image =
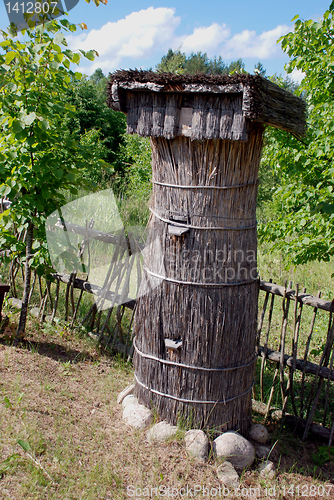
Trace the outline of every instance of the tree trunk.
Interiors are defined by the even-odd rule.
[[[23,335],[25,331],[29,300],[30,289],[31,277],[31,269],[29,264],[32,256],[33,232],[33,224],[30,222],[27,230],[26,241],[26,256],[25,269],[24,290],[23,295],[21,312],[17,334],[17,338]]]

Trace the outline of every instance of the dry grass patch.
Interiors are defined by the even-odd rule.
[[[70,500],[87,499],[169,498],[190,498],[197,488],[196,498],[218,498],[220,484],[216,474],[217,462],[211,457],[208,464],[199,464],[187,457],[182,441],[182,431],[175,440],[154,447],[146,442],[144,433],[128,429],[122,421],[122,409],[116,402],[117,394],[133,380],[132,368],[121,361],[107,357],[86,341],[68,333],[60,337],[55,333],[43,338],[43,330],[27,337],[25,344],[15,348],[0,342],[0,499],[53,499]],[[279,439],[276,449],[275,461],[279,468],[277,478],[271,481],[261,479],[255,468],[243,474],[241,484],[246,495],[231,495],[227,498],[298,498],[296,488],[291,496],[288,487],[306,485],[300,492],[300,498],[308,485],[324,486],[327,496],[312,496],[312,498],[334,498],[334,491],[329,491],[334,469],[332,460],[317,468],[312,461],[312,454],[317,453],[318,444],[312,443],[296,445],[298,441],[288,433],[281,433],[274,425],[270,432]],[[30,445],[29,456],[16,441],[21,440]],[[275,496],[269,496],[269,488],[274,488]]]

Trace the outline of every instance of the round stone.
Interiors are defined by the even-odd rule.
[[[123,399],[122,403],[122,407],[124,408],[129,405],[132,404],[138,404],[138,400],[133,394],[129,394]]]
[[[123,420],[131,427],[135,429],[143,429],[148,427],[152,423],[153,419],[153,415],[151,411],[144,406],[139,404],[129,404],[124,407],[123,413]]]
[[[254,424],[251,428],[249,432],[249,438],[257,442],[257,443],[264,444],[268,441],[268,437],[269,437],[266,427],[261,424]]]
[[[213,450],[218,458],[222,458],[232,464],[235,469],[240,471],[252,465],[255,459],[255,450],[253,446],[249,441],[239,434],[233,431],[229,431],[216,438],[213,443]]]
[[[146,435],[148,441],[151,442],[157,441],[158,442],[164,441],[171,437],[175,435],[178,429],[177,426],[174,426],[165,421],[161,421],[153,426],[149,429]]]
[[[185,435],[185,439],[186,449],[190,455],[202,462],[206,462],[208,458],[208,451],[209,443],[208,439],[206,435],[202,430],[198,429],[193,429],[188,431],[187,431]]]

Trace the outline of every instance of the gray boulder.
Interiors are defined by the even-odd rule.
[[[178,429],[177,427],[172,425],[165,421],[161,421],[153,426],[149,429],[146,435],[148,441],[151,442],[157,441],[158,442],[164,441],[171,437],[175,435]]]
[[[151,424],[153,420],[153,416],[152,412],[142,405],[133,403],[135,404],[130,404],[126,405],[123,411],[123,419],[131,428],[139,430],[147,428]]]
[[[269,435],[267,430],[266,427],[261,424],[254,424],[251,428],[249,432],[249,438],[257,442],[257,443],[264,444],[268,441]]]
[[[13,307],[17,309],[21,309],[22,307],[22,300],[12,297],[8,299],[8,303]]]
[[[213,450],[218,458],[222,458],[227,461],[230,462],[237,471],[241,471],[247,467],[250,467],[253,463],[255,459],[255,450],[252,444],[242,436],[235,432],[229,431],[216,438],[213,443]]]
[[[39,307],[34,307],[32,308],[31,308],[29,312],[30,312],[30,313],[33,317],[38,318],[39,316],[39,311],[40,311]]]
[[[259,459],[268,459],[271,453],[271,449],[270,447],[265,445],[261,445],[257,443],[254,444],[254,445],[256,456]]]
[[[139,403],[138,400],[134,395],[130,394],[123,398],[122,405],[123,409],[127,406],[131,404],[137,404]]]
[[[186,451],[193,457],[199,460],[199,461],[206,462],[208,458],[208,454],[209,442],[207,437],[205,433],[201,430],[197,429],[193,429],[186,432],[185,437]]]
[[[217,475],[220,482],[230,489],[238,489],[240,485],[240,481],[239,476],[235,469],[231,463],[227,461],[224,462],[218,467],[217,471]]]

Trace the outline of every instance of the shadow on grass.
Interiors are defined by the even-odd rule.
[[[19,341],[16,347],[22,348],[37,354],[48,357],[56,361],[63,362],[79,363],[85,361],[97,361],[98,357],[93,355],[87,351],[82,351],[54,342],[39,340],[28,340],[24,339]],[[0,338],[0,344],[8,346],[9,345],[13,345],[13,341]]]

